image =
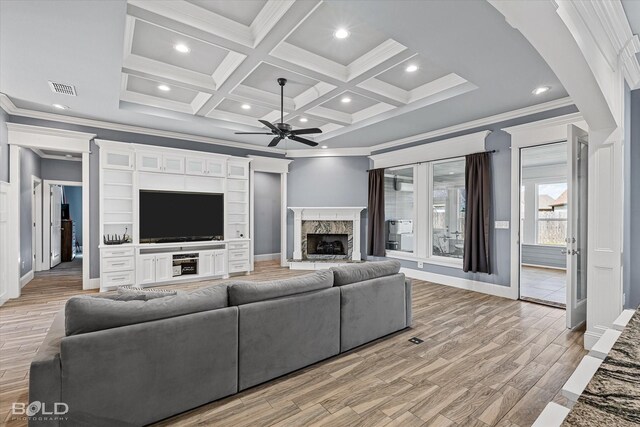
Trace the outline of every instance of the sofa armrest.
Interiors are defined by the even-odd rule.
[[[29,402],[39,401],[44,403],[46,407],[52,408],[54,402],[61,402],[61,372],[60,351],[61,341],[65,336],[65,316],[63,308],[55,317],[51,326],[44,340],[31,363],[29,379]],[[42,425],[58,425],[58,421],[44,421],[40,422],[35,419],[29,421],[29,426]]]
[[[406,326],[408,327],[412,325],[412,282],[410,278],[405,278],[405,297],[406,303],[405,301],[406,307]]]

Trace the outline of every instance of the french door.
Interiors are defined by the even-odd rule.
[[[586,321],[587,283],[587,218],[588,184],[588,134],[583,130],[573,125],[568,125],[568,133],[567,148],[568,152],[567,223],[567,233],[565,254],[567,258],[566,319],[568,328],[574,328]]]

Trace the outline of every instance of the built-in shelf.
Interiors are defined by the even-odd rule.
[[[104,225],[132,225],[132,221],[124,222],[108,222],[106,221],[105,220]]]

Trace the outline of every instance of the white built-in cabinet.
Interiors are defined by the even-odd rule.
[[[250,271],[249,198],[249,159],[218,154],[109,141],[97,140],[100,150],[100,223],[101,241],[104,234],[121,236],[126,232],[131,238],[131,243],[116,245],[100,244],[101,262],[101,289],[105,290],[124,285],[150,286],[181,281],[190,281],[207,278],[226,277],[231,273],[246,273]],[[173,191],[223,193],[225,197],[225,241],[164,244],[139,244],[139,189]],[[198,262],[197,273],[181,276],[174,271],[174,255],[196,253]]]

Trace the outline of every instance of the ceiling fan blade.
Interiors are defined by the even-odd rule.
[[[265,120],[259,120],[259,122],[273,130],[279,132],[278,128],[277,128],[271,123]]]
[[[309,134],[322,133],[322,130],[318,128],[307,128],[305,129],[299,129],[291,131],[290,134],[295,135]]]
[[[273,133],[271,132],[265,133],[267,132],[262,133],[254,132],[235,132],[235,134],[253,135],[273,135]]]
[[[271,142],[267,145],[270,147],[273,147],[277,145],[283,138],[280,136],[276,136],[278,137],[273,138]]]
[[[294,135],[290,135],[289,138],[289,139],[308,145],[312,147],[314,147],[318,145],[318,143],[314,142],[304,138],[298,137]]]

